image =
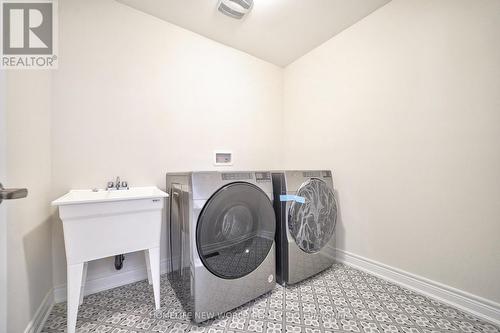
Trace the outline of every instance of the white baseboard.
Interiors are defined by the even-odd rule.
[[[85,284],[84,294],[85,296],[124,285],[147,279],[147,272],[146,267],[141,265],[141,266],[134,267],[123,271],[117,271],[113,274],[106,276],[87,280]],[[67,300],[67,289],[65,283],[54,288],[54,300],[56,304]],[[160,263],[160,270],[161,274],[168,272],[170,267],[170,259],[162,259]]]
[[[336,257],[337,261],[354,267],[395,283],[435,299],[442,302],[450,304],[459,309],[472,314],[484,320],[496,325],[500,325],[500,304],[455,288],[440,283],[372,260],[348,252],[340,249],[336,249]]]
[[[54,292],[51,288],[42,301],[39,307],[36,312],[24,331],[24,333],[39,333],[43,327],[51,311],[54,304]]]

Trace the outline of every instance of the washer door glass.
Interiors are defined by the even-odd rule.
[[[265,259],[271,248],[274,240],[275,226],[275,217],[273,208],[268,196],[258,187],[248,183],[236,182],[225,186],[217,191],[208,201],[205,205],[198,220],[196,237],[198,252],[205,267],[214,274],[220,277],[228,279],[240,278],[255,270]]]
[[[296,195],[304,199],[295,201],[290,205],[288,225],[289,231],[298,246],[304,251],[308,253],[314,253],[320,251],[328,242],[333,236],[336,223],[337,211],[337,206],[333,191],[320,179],[312,178],[303,184],[298,191]]]

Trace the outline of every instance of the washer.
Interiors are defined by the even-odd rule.
[[[275,244],[274,240],[276,227],[275,213],[273,207],[273,193],[271,172],[191,172],[185,173],[167,174],[167,187],[171,195],[167,211],[170,229],[170,245],[171,281],[186,311],[195,322],[201,322],[224,313],[258,297],[273,289],[275,285]]]
[[[283,285],[294,284],[312,276],[326,269],[334,263],[335,253],[335,230],[337,215],[337,205],[331,171],[326,170],[322,171],[294,171],[272,172],[275,202],[274,202],[277,224],[276,240],[277,252],[277,282]]]

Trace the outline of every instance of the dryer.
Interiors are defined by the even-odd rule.
[[[325,170],[317,171],[285,171],[272,173],[275,200],[274,202],[277,224],[276,240],[277,252],[277,282],[284,285],[297,283],[318,273],[329,267],[334,263],[335,253],[335,230],[337,215],[337,205],[331,171]]]
[[[273,206],[273,193],[271,172],[190,172],[184,173],[167,174],[167,188],[170,192],[170,202],[167,211],[170,229],[170,256],[172,284],[186,309],[194,322],[201,322],[224,313],[258,297],[273,289],[275,285],[275,216]]]

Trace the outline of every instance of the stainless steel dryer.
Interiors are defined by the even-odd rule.
[[[170,229],[171,276],[176,281],[172,283],[186,310],[190,314],[193,321],[200,322],[219,315],[246,303],[273,289],[275,285],[275,215],[273,207],[273,190],[270,172],[192,172],[167,174],[167,188],[170,192],[170,203],[167,211]]]
[[[277,224],[276,240],[277,252],[277,282],[284,285],[297,283],[322,271],[334,264],[335,248],[335,230],[337,215],[337,205],[334,190],[331,171],[285,171],[272,173],[275,202],[274,200]]]

